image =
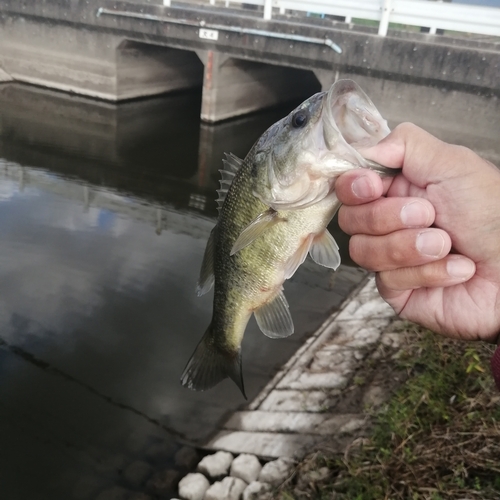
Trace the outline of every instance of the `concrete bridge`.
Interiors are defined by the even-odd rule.
[[[112,101],[129,99],[195,87],[202,87],[202,121],[215,122],[305,96],[329,87],[341,74],[351,73],[426,84],[434,84],[500,96],[500,45],[495,38],[481,40],[464,37],[453,38],[416,32],[392,31],[385,37],[378,35],[377,29],[342,23],[332,17],[325,19],[282,15],[263,20],[253,9],[231,9],[206,5],[180,3],[164,6],[157,1],[65,0],[0,0],[0,24],[3,35],[0,40],[0,80],[26,82]]]

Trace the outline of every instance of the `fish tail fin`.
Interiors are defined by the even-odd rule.
[[[234,352],[224,350],[217,346],[213,340],[213,332],[212,325],[210,325],[195,350],[188,362],[181,376],[181,384],[189,389],[197,391],[203,391],[209,389],[228,377],[234,381],[246,399],[243,380],[241,358],[241,352],[239,349]]]

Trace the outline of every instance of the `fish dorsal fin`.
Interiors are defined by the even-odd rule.
[[[306,258],[311,246],[314,236],[315,235],[309,235],[304,241],[299,248],[291,258],[286,262],[284,271],[285,279],[291,278],[295,273],[299,266],[303,263]]]
[[[326,228],[323,232],[314,237],[309,252],[310,256],[317,264],[336,270],[342,261],[339,252],[339,248],[335,240]]]
[[[201,296],[208,292],[212,287],[214,283],[214,245],[216,225],[212,230],[209,237],[205,250],[197,286],[197,295]]]
[[[243,161],[231,153],[225,153],[225,159],[223,159],[223,167],[225,168],[218,170],[221,174],[222,178],[220,181],[220,188],[221,189],[217,190],[218,196],[217,202],[219,211],[221,209],[228,192],[230,186],[236,174],[242,165]]]
[[[285,222],[287,219],[280,218],[278,212],[271,208],[270,208],[259,215],[249,224],[245,227],[233,245],[230,255],[233,255],[251,243],[267,230],[280,222]]]
[[[225,159],[223,159],[223,163],[224,167],[223,171],[228,172],[235,174],[238,172],[241,167],[242,163],[243,165],[243,160],[239,158],[235,155],[232,153],[225,153]]]
[[[261,307],[254,312],[257,323],[261,331],[270,338],[276,339],[288,337],[294,333],[294,327],[287,301],[282,290],[275,296],[274,299]]]

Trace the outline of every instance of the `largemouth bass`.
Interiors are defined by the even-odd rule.
[[[294,332],[293,322],[283,290],[283,283],[292,276],[308,255],[319,264],[335,270],[341,263],[337,244],[326,228],[340,206],[334,190],[335,179],[342,173],[360,167],[371,168],[383,175],[394,175],[394,171],[363,158],[356,148],[375,144],[390,132],[387,124],[365,93],[352,80],[339,80],[329,90],[310,97],[287,116],[270,127],[257,141],[243,161],[232,155],[226,155],[219,194],[219,218],[209,237],[203,260],[197,294],[202,295],[214,286],[214,300],[212,321],[189,361],[181,377],[182,385],[195,390],[207,390],[229,376],[234,381],[245,397],[240,348],[246,326],[253,313],[262,332],[270,338],[285,338]]]

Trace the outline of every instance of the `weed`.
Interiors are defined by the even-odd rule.
[[[373,430],[369,439],[362,441],[360,446],[352,446],[342,457],[325,453],[316,452],[308,468],[328,467],[331,472],[327,480],[297,493],[292,484],[281,492],[281,498],[294,498],[350,500],[415,500],[500,499],[500,400],[487,366],[493,350],[489,346],[448,340],[410,324],[404,324],[408,341],[395,361],[397,369],[406,371],[408,379],[374,418]],[[355,385],[360,385],[360,380],[354,380]]]

